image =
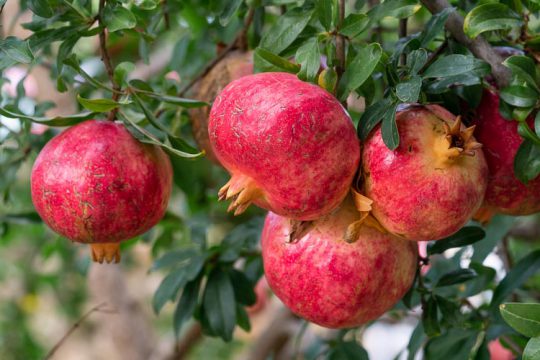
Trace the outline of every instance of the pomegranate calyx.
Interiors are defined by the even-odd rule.
[[[360,214],[360,218],[356,221],[352,223],[348,226],[344,235],[344,240],[349,243],[352,243],[358,240],[362,226],[369,226],[383,233],[388,233],[380,224],[370,213],[372,209],[373,200],[372,200],[359,192],[352,186],[351,191],[353,200],[355,207]]]
[[[312,229],[314,222],[315,221],[305,221],[290,219],[291,225],[291,231],[287,240],[287,243],[294,243],[298,241]]]
[[[117,263],[120,261],[120,243],[92,243],[91,246],[92,256],[92,260],[101,264],[105,261],[108,263],[112,262]]]
[[[482,148],[482,144],[476,142],[472,136],[476,126],[474,125],[463,130],[461,130],[461,116],[458,116],[452,126],[449,125],[445,122],[443,126],[445,130],[445,140],[447,141],[448,147],[447,155],[449,159],[456,158],[463,155],[468,156],[475,156],[475,150]]]
[[[219,201],[228,200],[233,200],[227,209],[228,213],[233,211],[235,216],[242,214],[251,204],[256,199],[262,197],[262,191],[251,178],[243,175],[232,175],[231,179],[219,190],[218,197]]]

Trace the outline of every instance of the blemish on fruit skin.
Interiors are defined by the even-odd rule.
[[[145,232],[163,216],[167,205],[172,183],[172,170],[169,159],[158,147],[138,143],[121,124],[91,120],[70,128],[54,138],[43,148],[34,165],[31,182],[32,197],[36,210],[44,220],[53,230],[70,239],[81,242],[116,242],[130,238]]]
[[[348,225],[357,219],[358,213],[349,198],[337,211],[316,221],[312,230],[295,243],[287,243],[286,239],[291,230],[289,220],[272,213],[267,216],[261,239],[265,272],[268,283],[278,297],[294,312],[310,321],[326,327],[335,328],[355,327],[377,318],[392,307],[407,291],[415,276],[417,257],[417,248],[416,244],[376,230],[366,226],[362,228],[359,241],[351,244],[345,242],[342,237]]]
[[[514,157],[523,140],[517,131],[518,122],[506,120],[499,114],[499,98],[497,94],[486,89],[483,94],[482,100],[476,112],[476,116],[472,123],[476,125],[475,134],[476,138],[483,144],[483,149],[489,169],[488,184],[484,202],[486,206],[492,208],[501,213],[512,215],[527,215],[540,211],[540,176],[525,185],[515,177],[513,167]],[[533,118],[531,117],[527,120],[530,127],[534,129]]]
[[[440,167],[437,163],[432,143],[435,136],[443,136],[442,126],[443,120],[426,109],[416,107],[410,111],[398,113],[396,120],[400,136],[400,145],[394,152],[388,149],[382,139],[380,126],[371,134],[364,145],[362,156],[363,169],[370,174],[364,177],[366,195],[373,200],[373,214],[386,229],[395,234],[401,234],[409,240],[433,240],[443,238],[459,230],[479,207],[482,201],[486,187],[487,167],[481,150],[473,157],[466,156],[458,158],[456,162],[450,166]],[[440,116],[447,117],[446,112],[440,112]]]
[[[335,98],[317,86],[299,81],[294,75],[281,73],[266,73],[241,78],[225,88],[220,95],[220,101],[214,104],[210,115],[209,132],[214,151],[220,161],[233,176],[241,174],[251,177],[264,191],[264,200],[255,200],[256,204],[292,218],[304,220],[314,219],[336,207],[346,195],[358,166],[360,154],[358,139],[350,118]],[[236,111],[237,106],[243,109],[242,114]]]

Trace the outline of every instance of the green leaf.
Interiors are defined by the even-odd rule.
[[[540,139],[536,133],[531,129],[526,121],[525,121],[528,116],[530,113],[530,111],[528,111],[522,116],[522,120],[517,120],[520,121],[518,125],[518,132],[520,136],[532,142],[537,146],[540,146]],[[513,110],[520,109],[518,108],[517,108]]]
[[[173,300],[180,288],[184,286],[187,281],[185,274],[186,274],[185,267],[181,267],[174,270],[165,277],[160,284],[153,297],[152,304],[154,311],[157,315],[163,307],[167,301]]]
[[[204,294],[203,301],[203,306],[210,329],[212,332],[220,336],[223,340],[228,341],[232,340],[232,335],[236,322],[236,307],[234,289],[228,274],[220,268],[215,268],[209,275]]]
[[[365,140],[371,132],[382,120],[386,113],[389,109],[393,105],[394,113],[397,106],[397,104],[393,104],[393,102],[390,98],[385,98],[375,103],[368,107],[361,117],[359,123],[358,131],[361,139]]]
[[[101,88],[110,92],[116,92],[112,88],[98,81],[92,76],[87,73],[81,68],[78,60],[75,54],[72,54],[62,62],[66,65],[72,68],[86,80],[97,88]]]
[[[408,81],[400,83],[396,86],[396,95],[398,99],[405,103],[412,103],[417,102],[419,97],[422,85],[422,78],[419,76],[413,76]]]
[[[465,16],[463,29],[466,35],[472,38],[476,37],[483,32],[497,30],[511,30],[512,28],[521,26],[523,22],[521,16],[502,3],[487,3],[475,7]]]
[[[10,118],[17,119],[26,120],[37,123],[50,126],[69,126],[74,125],[83,121],[94,118],[97,114],[93,112],[88,112],[82,113],[66,116],[59,116],[51,118],[41,117],[29,116],[19,113],[14,112],[7,107],[5,108],[0,108],[0,115]]]
[[[500,92],[500,97],[507,103],[513,106],[520,107],[531,107],[535,105],[538,100],[539,96],[537,92],[532,88],[520,85],[512,85],[502,89]]]
[[[202,277],[201,277],[187,283],[184,288],[175,310],[173,320],[173,326],[177,337],[180,333],[181,327],[193,314],[195,310],[196,306],[198,302],[200,285]]]
[[[522,183],[527,184],[528,182],[537,178],[540,173],[540,146],[535,145],[532,141],[525,139],[521,144],[515,156],[514,161],[514,173],[516,176]]]
[[[415,0],[387,0],[374,7],[368,12],[368,16],[372,23],[379,22],[382,18],[387,17],[405,18],[411,16],[421,8],[421,5]]]
[[[255,67],[260,70],[268,71],[272,71],[274,66],[277,71],[282,71],[291,73],[295,74],[299,72],[301,68],[300,65],[292,63],[286,59],[277,55],[276,55],[269,51],[262,48],[256,48],[254,55],[254,59]],[[266,65],[270,63],[270,66]]]
[[[249,306],[254,305],[257,299],[254,289],[253,285],[244,274],[244,273],[235,269],[232,269],[229,274],[234,289],[236,301],[243,305]]]
[[[199,100],[183,98],[172,96],[154,93],[149,93],[148,96],[150,97],[170,104],[177,105],[184,108],[198,108],[211,105],[206,102]]]
[[[440,12],[432,16],[425,26],[421,34],[421,42],[420,46],[425,49],[433,39],[434,40],[443,30],[447,20],[449,16],[455,9],[450,7],[444,9]]]
[[[475,270],[469,269],[458,269],[443,275],[437,282],[436,287],[441,287],[453,285],[462,283],[470,280],[478,276]]]
[[[422,322],[418,322],[418,323],[412,334],[411,334],[407,348],[408,353],[407,360],[414,360],[418,351],[422,346],[426,339],[426,338],[422,324]]]
[[[251,326],[248,313],[247,312],[243,306],[237,303],[236,306],[236,313],[237,315],[236,322],[239,326],[241,328],[245,331],[248,332],[251,330]]]
[[[383,141],[387,147],[391,150],[395,150],[399,145],[400,140],[397,126],[396,121],[396,112],[397,104],[396,107],[392,107],[388,109],[385,113],[382,120],[382,124],[381,128]]]
[[[137,22],[135,17],[132,12],[125,8],[121,5],[112,5],[108,2],[103,12],[103,20],[109,32],[115,32],[121,30],[134,28]]]
[[[500,311],[503,318],[511,327],[520,333],[528,337],[536,337],[540,336],[540,304],[536,303],[506,303],[501,305],[500,306]]]
[[[438,336],[441,332],[438,320],[438,316],[437,303],[435,297],[429,296],[426,301],[425,306],[422,313],[422,325],[424,329],[427,336],[430,337]]]
[[[538,112],[535,117],[534,128],[535,126],[535,133],[540,136],[540,112]]]
[[[382,49],[380,45],[376,43],[373,43],[360,49],[359,50],[355,57],[347,67],[342,80],[347,90],[353,91],[361,86],[372,74],[382,56]]]
[[[465,329],[456,327],[447,330],[446,332],[439,336],[429,340],[429,341],[425,347],[424,354],[424,359],[464,360],[469,359],[469,355],[473,351],[479,337],[479,330]]]
[[[332,30],[333,24],[333,16],[334,12],[333,8],[334,2],[333,0],[317,0],[316,9],[318,18],[322,26],[328,31]]]
[[[115,67],[113,77],[115,83],[120,85],[125,84],[127,78],[129,74],[130,73],[135,70],[135,66],[136,65],[131,62],[125,61],[126,62],[122,62]]]
[[[478,76],[483,76],[488,74],[490,70],[489,65],[481,60],[474,58],[476,57],[457,54],[454,54],[438,58],[434,63],[429,66],[423,74],[424,78],[439,78],[448,77],[465,74],[475,74]]]
[[[460,247],[473,244],[481,240],[485,237],[485,232],[482,228],[473,226],[468,226],[462,228],[456,233],[444,239],[434,242],[428,246],[427,251],[428,255],[441,254],[448,249]]]
[[[370,20],[366,14],[349,14],[344,20],[342,28],[338,31],[342,34],[352,39],[360,34],[365,30],[366,30],[369,24]]]
[[[28,0],[27,3],[28,6],[33,13],[43,18],[49,18],[53,16],[54,12],[48,0]]]
[[[526,56],[518,55],[513,55],[504,60],[503,64],[512,70],[513,75],[518,77],[522,79],[529,85],[533,87],[537,90],[539,90],[536,79],[536,67],[534,61],[530,58]]]
[[[161,257],[155,261],[149,271],[153,271],[175,265],[178,266],[185,262],[190,262],[192,257],[196,256],[198,253],[195,249],[191,248],[173,251],[168,252]]]
[[[511,294],[515,289],[520,287],[528,278],[536,273],[540,268],[540,250],[535,250],[521,260],[507,273],[505,277],[498,285],[494,291],[490,306],[494,311],[503,302],[505,298]]]
[[[318,81],[318,85],[327,91],[333,94],[336,88],[338,77],[336,71],[332,68],[326,68],[319,74]]]
[[[26,64],[30,63],[34,60],[34,56],[30,48],[28,41],[19,39],[12,36],[10,36],[0,41],[0,50],[6,55],[13,60],[17,62]]]
[[[111,99],[86,99],[82,97],[78,93],[77,98],[78,102],[86,109],[94,112],[107,112],[120,106],[121,104]]]
[[[221,25],[225,27],[229,24],[231,19],[236,12],[240,7],[243,2],[243,0],[228,0],[225,5],[224,9],[219,18],[219,21]]]
[[[344,342],[338,342],[330,351],[326,359],[329,360],[370,360],[367,352],[360,344],[355,341],[346,341]]]
[[[281,16],[273,27],[267,31],[261,40],[260,47],[265,49],[273,53],[278,54],[280,53],[293,43],[310,21],[313,14],[314,10],[305,10],[298,8],[296,8],[289,11],[285,14]]]
[[[301,80],[309,81],[310,82],[314,82],[317,76],[320,66],[320,54],[318,42],[316,38],[312,38],[302,45],[297,51],[295,56],[296,60],[301,66],[298,76]]]
[[[525,348],[523,353],[522,360],[536,360],[540,359],[540,337],[536,337],[529,340]]]
[[[428,56],[427,51],[424,49],[418,49],[420,50],[415,50],[410,52],[407,56],[406,63],[410,70],[411,75],[416,75],[422,68],[427,62]]]

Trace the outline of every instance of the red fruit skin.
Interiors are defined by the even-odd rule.
[[[483,94],[482,100],[476,111],[476,116],[473,122],[476,126],[475,133],[476,138],[483,144],[483,149],[489,168],[488,184],[484,202],[485,206],[498,212],[510,215],[527,215],[540,211],[540,176],[525,185],[515,177],[513,167],[514,157],[523,140],[517,130],[518,125],[517,121],[505,120],[499,112],[499,96],[494,92],[486,89]],[[532,127],[533,118],[527,120]]]
[[[359,219],[359,214],[350,201],[347,201],[335,212],[316,221],[313,229],[295,243],[287,243],[291,229],[289,220],[272,213],[268,213],[262,235],[262,254],[266,278],[271,288],[279,299],[296,314],[316,324],[330,328],[342,328],[355,327],[377,318],[395,305],[411,286],[415,275],[417,259],[417,244],[366,226],[361,227],[359,240],[349,244],[342,239],[349,224]]]
[[[144,233],[157,223],[165,213],[172,186],[172,168],[168,156],[158,147],[138,142],[126,129],[123,125],[107,121],[90,120],[72,127],[58,135],[46,144],[35,161],[31,177],[32,200],[37,211],[48,226],[58,233],[76,242],[89,243],[112,243],[122,241]]]
[[[488,343],[488,348],[490,356],[490,360],[511,360],[515,359],[515,357],[511,351],[503,347],[498,339],[494,340],[493,340]]]
[[[477,150],[475,156],[461,156],[450,166],[440,166],[438,162],[439,158],[434,150],[434,140],[444,135],[443,122],[453,123],[454,116],[440,106],[432,105],[428,107],[412,106],[398,113],[396,118],[400,139],[400,145],[395,151],[389,150],[383,142],[380,125],[366,140],[362,154],[365,194],[374,201],[372,213],[388,231],[408,239],[418,241],[442,239],[458,231],[480,207],[486,188],[488,169],[481,150]]]
[[[257,205],[286,217],[302,220],[313,220],[335,209],[346,195],[358,166],[360,155],[359,141],[350,118],[339,102],[329,93],[317,86],[300,81],[293,75],[285,73],[262,73],[243,77],[229,84],[216,99],[210,113],[209,132],[213,149],[220,162],[234,177],[243,175],[251,178],[262,191],[262,196],[253,202]]]

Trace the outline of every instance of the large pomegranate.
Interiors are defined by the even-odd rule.
[[[44,221],[55,231],[73,241],[91,244],[93,259],[99,262],[120,261],[119,243],[145,232],[157,223],[163,216],[167,206],[172,184],[172,170],[169,158],[159,147],[138,142],[121,124],[103,121],[91,120],[74,126],[55,137],[43,148],[36,160],[32,170],[31,183],[32,200],[37,211]]]
[[[229,84],[216,99],[212,108],[209,121],[209,135],[214,152],[222,164],[231,174],[231,179],[219,192],[220,199],[233,199],[230,209],[239,215],[252,203],[281,215],[298,220],[313,220],[335,209],[346,195],[358,166],[360,154],[357,136],[350,118],[339,102],[330,94],[318,86],[300,81],[296,76],[285,73],[262,73],[243,77]]]
[[[531,181],[526,185],[519,181],[514,174],[513,164],[516,153],[523,140],[517,131],[518,121],[504,120],[499,111],[499,96],[493,91],[485,89],[481,102],[476,111],[476,115],[473,121],[476,126],[475,135],[483,145],[483,149],[489,168],[489,178],[484,203],[483,215],[490,213],[497,212],[512,215],[526,215],[540,211],[540,177]],[[487,217],[482,216],[480,220],[487,220]],[[529,119],[530,126],[533,120]]]
[[[227,84],[234,80],[253,73],[252,53],[237,50],[230,53],[222,60],[205,76],[200,81],[194,93],[194,98],[211,103]],[[212,150],[208,134],[208,119],[210,112],[210,106],[206,107],[193,109],[190,112],[194,138],[201,149],[205,150],[207,156],[212,162],[219,163]]]
[[[436,105],[428,106],[411,106],[396,114],[396,121],[400,136],[400,145],[395,151],[389,150],[383,142],[380,125],[367,139],[363,151],[363,170],[365,195],[373,200],[372,213],[384,228],[393,233],[411,240],[437,240],[455,233],[467,222],[481,205],[487,184],[487,165],[480,147],[472,135],[474,127],[466,129],[461,124],[460,118],[456,119],[445,109]]]
[[[336,211],[315,221],[311,230],[296,242],[288,242],[289,235],[292,230],[290,220],[272,213],[268,213],[262,235],[262,254],[266,278],[272,290],[294,313],[310,321],[325,327],[334,328],[356,327],[380,316],[395,305],[411,286],[415,275],[417,260],[417,245],[414,243],[365,225],[357,229],[355,242],[350,243],[344,240],[349,225],[357,220],[360,215],[348,197]]]

